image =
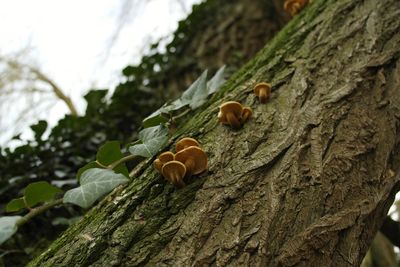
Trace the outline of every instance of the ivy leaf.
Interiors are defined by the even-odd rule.
[[[160,110],[158,110],[146,118],[144,119],[142,123],[144,128],[152,127],[155,126],[168,122],[168,117],[165,116],[163,112],[162,114],[162,110],[158,109]]]
[[[45,202],[48,201],[53,200],[55,195],[63,191],[57,187],[54,186],[45,181],[38,181],[40,182],[35,182],[30,184],[25,188],[24,195],[26,203],[29,207],[32,207],[39,203]]]
[[[120,143],[117,141],[107,141],[105,144],[100,147],[97,153],[96,158],[99,163],[106,166],[111,164],[116,161],[122,158],[123,158],[123,154],[121,152],[120,147]],[[119,164],[118,166],[113,169],[116,173],[120,173],[128,177],[129,173],[129,172],[125,164]]]
[[[225,65],[217,71],[217,72],[211,79],[208,83],[207,80],[207,70],[203,72],[199,78],[184,92],[180,98],[176,100],[169,104],[166,104],[143,120],[143,126],[146,128],[158,125],[164,123],[168,121],[168,117],[163,114],[170,114],[174,111],[178,111],[185,106],[189,105],[191,109],[195,109],[199,107],[205,103],[207,99],[208,95],[215,93],[225,81],[224,77]]]
[[[94,168],[101,168],[101,166],[95,161],[91,161],[93,162],[90,162],[85,165],[78,170],[77,175],[77,180],[79,181],[81,176],[83,172],[89,169]]]
[[[42,136],[46,130],[48,125],[46,121],[42,120],[39,120],[37,124],[35,124],[30,127],[34,133],[36,141],[37,140],[39,140]]]
[[[83,208],[88,208],[97,200],[114,189],[116,187],[121,184],[125,183],[130,180],[123,175],[115,173],[114,171],[107,169],[92,168],[83,172],[80,181],[80,187],[72,189],[66,192],[64,196],[63,202],[75,204]]]
[[[195,109],[199,107],[206,102],[207,96],[208,96],[207,85],[207,70],[201,74],[201,76],[182,94],[181,98],[181,102],[189,104],[189,106],[193,109]]]
[[[23,217],[19,216],[3,216],[5,217],[0,217],[0,245],[5,241],[11,237],[17,230],[17,226],[16,224],[19,219]]]
[[[217,72],[211,79],[208,83],[207,80],[207,70],[203,72],[199,78],[184,92],[180,98],[168,104],[165,104],[159,109],[147,117],[143,121],[143,127],[147,128],[162,124],[167,122],[169,118],[168,115],[175,111],[177,111],[188,105],[189,105],[191,109],[195,109],[199,107],[205,103],[207,99],[208,95],[215,93],[225,81],[224,77],[225,65],[217,71]]]
[[[147,128],[159,125],[163,123],[166,123],[172,115],[170,114],[174,112],[174,111],[178,111],[185,106],[186,106],[190,103],[188,102],[184,102],[180,99],[177,99],[171,103],[167,103],[163,105],[163,106],[143,120],[143,128]]]
[[[24,193],[24,197],[11,200],[6,207],[6,212],[15,212],[20,210],[24,208],[29,208],[34,206],[40,203],[48,201],[53,200],[56,194],[62,192],[62,190],[52,185],[45,181],[41,181],[39,182],[35,182],[30,184],[25,188]]]
[[[139,132],[139,138],[142,142],[142,144],[137,144],[128,148],[131,154],[140,156],[145,157],[151,157],[157,154],[163,147],[167,143],[168,139],[168,129],[163,125],[158,126],[146,128]]]
[[[221,67],[209,81],[207,84],[208,91],[208,95],[212,94],[218,91],[222,84],[223,84],[226,82],[225,77],[224,79],[226,65],[225,65]]]
[[[26,208],[26,206],[23,198],[19,198],[15,199],[12,199],[6,206],[6,212],[15,212],[20,210],[24,208]]]

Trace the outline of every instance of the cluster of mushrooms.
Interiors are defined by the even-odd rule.
[[[202,150],[198,142],[192,138],[186,137],[176,142],[176,153],[169,151],[164,152],[160,154],[153,164],[156,169],[171,183],[178,188],[185,186],[184,178],[192,175],[196,175],[201,173],[207,169],[207,157],[206,153]]]
[[[231,126],[233,129],[237,129],[241,128],[246,121],[252,116],[252,111],[250,107],[243,107],[239,102],[233,101],[229,101],[224,103],[220,106],[220,110],[218,114],[218,118],[221,123]],[[259,98],[260,103],[266,103],[271,93],[271,84],[267,83],[257,83],[253,90],[254,94]]]
[[[203,172],[207,169],[207,155],[201,148],[198,142],[194,139],[189,137],[185,137],[176,143],[176,154],[170,151],[162,152],[153,163],[154,168],[167,180],[175,186],[175,187],[180,188],[185,186],[184,178],[199,174]],[[247,120],[252,116],[252,111],[250,107],[243,107],[239,102],[233,101],[229,101],[224,103],[220,106],[220,110],[218,114],[218,118],[221,123],[228,125],[235,129],[240,129]],[[266,103],[271,93],[271,84],[267,83],[257,83],[253,90],[254,94],[259,98],[260,103]]]
[[[299,13],[304,7],[307,4],[312,2],[312,0],[285,0],[284,5],[284,10],[289,13],[292,17]]]

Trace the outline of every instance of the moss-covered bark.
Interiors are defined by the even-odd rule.
[[[179,128],[171,143],[183,136],[192,136],[198,139],[209,156],[209,171],[190,180],[187,187],[177,190],[167,184],[152,168],[149,161],[138,172],[138,177],[126,187],[116,190],[90,211],[81,222],[68,229],[48,250],[29,265],[32,266],[291,266],[359,266],[392,201],[399,179],[400,148],[399,144],[400,92],[400,2],[396,0],[316,0],[297,17],[248,64],[237,73],[208,104],[203,110],[191,115],[193,118]],[[253,118],[238,132],[218,124],[216,117],[218,105],[227,100],[236,100],[254,108]],[[258,81],[270,81],[274,85],[271,101],[261,106],[251,92],[252,86]]]

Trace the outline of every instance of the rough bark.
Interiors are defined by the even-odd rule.
[[[138,177],[126,187],[115,191],[90,211],[81,222],[68,229],[48,250],[29,265],[36,266],[359,266],[368,247],[384,219],[399,184],[400,148],[399,144],[400,92],[400,2],[396,0],[316,0],[298,16],[247,65],[230,80],[204,110],[195,114],[185,125],[181,125],[171,143],[180,137],[189,135],[197,138],[209,155],[209,172],[189,180],[187,186],[178,190],[167,184],[152,168],[149,161],[138,171]],[[238,132],[217,124],[216,113],[218,105],[227,100],[237,100],[253,108],[253,118]],[[259,81],[270,81],[273,85],[272,98],[268,104],[261,106],[251,92],[252,86]]]

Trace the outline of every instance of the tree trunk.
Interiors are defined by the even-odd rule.
[[[236,70],[255,55],[287,22],[289,18],[288,14],[283,10],[281,0],[209,0],[202,4],[202,12],[195,11],[184,21],[180,23],[191,29],[186,34],[180,33],[174,38],[179,39],[179,35],[183,36],[181,45],[175,46],[177,61],[164,70],[165,74],[150,80],[152,88],[158,88],[158,93],[162,93],[167,100],[173,99],[182,93],[182,88],[187,88],[206,69],[213,73],[225,64],[232,70]]]
[[[359,266],[373,238],[383,221],[399,184],[400,142],[399,130],[400,106],[400,0],[316,0],[296,17],[248,64],[229,81],[203,111],[196,112],[186,124],[180,125],[173,141],[183,136],[192,136],[198,139],[209,156],[209,172],[192,179],[185,188],[175,189],[164,181],[148,162],[138,171],[140,175],[126,187],[116,190],[89,212],[82,221],[71,227],[44,253],[29,266],[279,266]],[[224,101],[235,100],[253,108],[253,118],[238,132],[217,123],[217,107]],[[272,99],[266,104],[260,104],[251,92],[254,84],[262,81],[273,82]]]

